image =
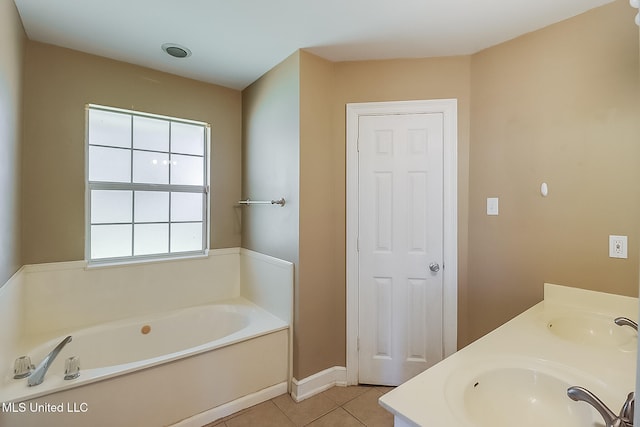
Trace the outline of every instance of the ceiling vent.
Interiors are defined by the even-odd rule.
[[[183,46],[173,43],[166,43],[161,46],[163,51],[172,56],[176,58],[185,58],[191,56],[192,52],[187,48]]]

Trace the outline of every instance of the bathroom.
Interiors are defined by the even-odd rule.
[[[636,140],[640,130],[638,33],[628,1],[619,0],[583,14],[471,55],[437,58],[331,62],[300,49],[242,91],[210,84],[29,40],[23,34],[13,2],[4,1],[0,20],[7,51],[0,64],[2,147],[0,186],[0,283],[4,283],[23,265],[84,260],[84,105],[92,103],[205,121],[212,124],[211,195],[211,249],[244,248],[295,263],[295,284],[292,376],[299,382],[320,372],[346,366],[346,237],[345,104],[360,102],[455,98],[458,106],[458,239],[457,339],[460,349],[541,300],[544,282],[637,297],[639,276],[640,150]],[[612,259],[607,256],[608,235],[628,235],[628,260]],[[285,208],[258,209],[237,207],[237,201],[244,198],[286,198]],[[485,199],[500,197],[500,216],[486,216]],[[542,182],[548,183],[549,196],[542,198],[539,190]]]

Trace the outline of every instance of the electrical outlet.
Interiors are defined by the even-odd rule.
[[[625,259],[628,258],[627,253],[627,236],[609,235],[609,257],[614,258],[621,258]]]

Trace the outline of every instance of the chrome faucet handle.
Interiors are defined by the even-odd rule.
[[[615,415],[600,399],[587,389],[577,386],[572,386],[567,391],[568,397],[575,401],[583,401],[589,404],[599,412],[605,422],[605,427],[633,427],[633,420],[622,416],[622,412],[628,412],[633,405],[634,398],[630,395],[622,408],[620,416]]]
[[[628,395],[626,400],[621,409],[619,417],[627,422],[628,427],[633,425],[634,417],[635,393],[631,391]]]
[[[35,371],[35,366],[31,362],[30,356],[21,356],[15,360],[14,365],[14,374],[13,379],[20,379],[25,378],[31,375],[34,369]]]

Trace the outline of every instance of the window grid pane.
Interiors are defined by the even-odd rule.
[[[198,193],[174,192],[171,195],[171,220],[174,222],[203,222],[203,213],[204,195]]]
[[[202,249],[202,240],[203,242],[202,233],[202,223],[198,222],[194,223],[190,222],[184,223],[173,223],[171,226],[171,236],[170,249],[171,253],[197,251]]]
[[[131,224],[119,224],[115,225],[110,224],[106,225],[91,225],[91,255],[92,259],[117,258],[127,257],[131,256],[132,241],[131,228]]]
[[[164,153],[134,150],[133,155],[133,183],[160,184],[169,184],[169,159],[168,154]]]
[[[88,138],[88,184],[89,188],[88,243],[90,260],[116,259],[203,252],[206,248],[207,223],[203,220],[208,216],[207,176],[206,171],[207,136],[206,125],[189,123],[163,118],[142,116],[133,112],[113,111],[107,110],[105,116],[111,121],[119,124],[117,131],[118,139],[109,139],[110,132],[103,119],[100,123],[100,138]],[[92,135],[93,117],[103,117],[99,113],[106,110],[90,108],[87,121],[88,135]],[[123,127],[128,120],[130,136],[129,146],[124,147]],[[175,155],[173,149],[174,144],[179,155]]]
[[[91,190],[91,224],[102,224],[131,223],[132,201],[132,192],[120,190]]]
[[[135,223],[156,223],[160,222],[167,223],[169,220],[169,192],[161,191],[136,191],[134,194],[135,205],[134,218]]]
[[[170,122],[163,120],[137,116],[133,116],[133,148],[139,149],[163,152],[168,152],[169,148],[169,130]]]
[[[115,147],[89,146],[89,169],[88,173],[89,181],[118,182],[127,183],[131,181],[130,150]]]
[[[189,156],[172,154],[170,163],[171,165],[171,184],[178,185],[191,185],[202,186],[204,178],[203,174],[204,158],[200,156]]]
[[[134,224],[134,255],[145,255],[162,254],[168,252],[169,236],[169,225],[165,223],[166,224]]]
[[[101,145],[127,148],[131,147],[131,120],[129,116],[108,111],[91,109],[89,112],[89,128],[88,130],[89,144],[94,145]]]
[[[205,136],[204,127],[181,123],[173,122],[171,128],[172,153],[177,153],[203,156],[204,154]]]

